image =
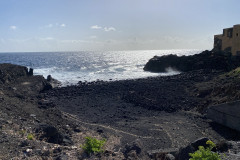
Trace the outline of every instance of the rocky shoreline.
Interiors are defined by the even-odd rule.
[[[183,56],[171,55],[159,56],[161,57],[156,56],[154,57],[148,61],[144,68],[145,71],[158,72],[165,72],[167,68],[171,68],[180,71],[184,72],[202,69],[207,70],[216,70],[229,71],[238,67],[239,67],[240,61],[240,56],[234,56],[229,52],[214,50],[210,51],[207,50],[201,53],[189,56]]]
[[[175,76],[159,77],[131,80],[107,82],[100,81],[88,83],[79,81],[78,85],[59,88],[52,88],[49,76],[49,81],[40,76],[33,76],[31,71],[25,67],[8,64],[0,64],[0,72],[0,154],[0,159],[120,159],[185,159],[188,155],[187,150],[192,152],[197,149],[188,145],[201,144],[206,141],[206,137],[218,144],[218,151],[227,154],[228,158],[238,154],[240,137],[238,132],[215,123],[208,119],[204,115],[206,108],[210,105],[239,99],[240,95],[239,87],[240,77],[232,72],[228,72],[221,70],[206,69],[186,72]],[[105,153],[88,156],[80,146],[84,144],[86,136],[95,137],[100,139],[106,138]],[[32,141],[28,138],[29,134],[35,135]]]

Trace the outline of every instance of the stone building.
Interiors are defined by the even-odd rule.
[[[214,38],[214,48],[215,50],[228,51],[232,53],[234,55],[240,55],[240,24],[236,25],[235,25],[231,28],[227,28],[223,29],[223,34],[215,35]]]

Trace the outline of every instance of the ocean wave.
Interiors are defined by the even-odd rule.
[[[10,54],[6,53],[0,53],[1,58],[0,63],[9,63],[21,65],[29,67],[34,69],[34,75],[42,75],[46,78],[48,75],[52,75],[53,78],[57,79],[63,83],[63,85],[67,85],[76,84],[80,81],[91,81],[102,80],[106,81],[110,80],[115,80],[132,79],[148,77],[153,76],[162,76],[178,74],[181,73],[170,68],[164,73],[156,73],[146,72],[142,70],[147,61],[154,56],[159,56],[171,54],[175,54],[179,56],[186,55],[191,55],[202,52],[199,50],[146,50],[144,51],[129,51],[87,52],[60,52],[38,53],[14,53]]]

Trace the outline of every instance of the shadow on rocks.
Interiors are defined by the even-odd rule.
[[[201,146],[207,147],[207,144],[206,143],[209,139],[205,137],[203,138],[198,139],[190,144],[184,148],[180,148],[176,158],[176,160],[185,160],[190,159],[189,153],[194,153],[197,149],[198,151],[198,147]]]
[[[43,140],[47,142],[56,144],[65,145],[72,145],[73,143],[69,136],[65,135],[60,132],[53,126],[46,124],[41,124],[35,128],[35,132],[37,136],[37,137],[39,140]]]
[[[222,136],[226,139],[229,140],[239,141],[240,139],[240,132],[237,131],[222,125],[214,122],[211,122],[210,124],[212,128],[213,129]]]

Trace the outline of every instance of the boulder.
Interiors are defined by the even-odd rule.
[[[69,145],[73,143],[70,138],[66,135],[65,135],[60,132],[53,126],[46,124],[41,124],[35,128],[35,132],[37,136],[38,139],[40,140],[44,140],[50,143],[66,145]]]
[[[148,155],[151,159],[160,160],[164,159],[165,160],[175,160],[175,157],[178,152],[178,148],[167,148],[165,149],[160,149],[156,150],[148,151]]]
[[[51,77],[53,76],[49,75],[47,77],[47,82],[51,84],[52,88],[58,87],[61,86],[61,82]]]
[[[141,140],[137,140],[131,143],[126,145],[124,151],[123,150],[124,156],[128,159],[138,159],[142,157],[143,150],[142,152],[142,150],[143,146],[141,142],[139,141]]]

